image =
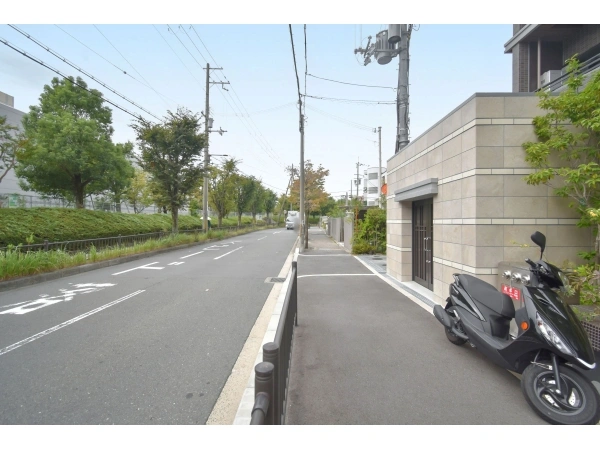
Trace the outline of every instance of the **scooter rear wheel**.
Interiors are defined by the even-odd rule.
[[[580,425],[597,424],[600,419],[600,396],[594,386],[586,379],[576,371],[564,365],[560,365],[560,372],[561,384],[569,389],[565,400],[560,394],[556,394],[556,381],[553,371],[531,363],[522,374],[521,387],[524,395],[528,403],[537,414],[548,422],[553,424]]]
[[[453,345],[461,346],[465,344],[468,341],[454,334],[449,328],[445,327],[445,333],[447,338]],[[453,316],[451,317],[456,317],[456,313],[454,311],[454,307],[452,306],[448,306],[445,308],[449,315]]]

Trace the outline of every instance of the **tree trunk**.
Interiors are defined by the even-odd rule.
[[[85,198],[84,188],[81,184],[77,184],[75,188],[75,192],[76,208],[81,209],[85,208],[84,207],[84,196]]]
[[[221,228],[222,226],[222,221],[223,217],[222,215],[218,215],[218,227]]]
[[[172,226],[172,233],[177,235],[178,231],[178,206],[173,205],[171,206]]]
[[[252,213],[253,221],[254,226],[256,223],[256,213]]]
[[[241,226],[241,221],[242,213],[238,213],[238,226]]]

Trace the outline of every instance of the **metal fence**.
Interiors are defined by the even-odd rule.
[[[297,297],[297,261],[293,260],[292,265],[291,280],[287,290],[274,341],[263,345],[263,361],[255,366],[255,401],[252,412],[250,425],[285,425],[285,419],[291,362],[294,329],[298,322]]]
[[[153,239],[157,240],[171,235],[171,232],[166,232],[159,232],[131,235],[101,238],[77,240],[54,242],[44,241],[44,243],[36,244],[22,245],[11,247],[4,247],[0,248],[0,252],[6,252],[10,249],[25,253],[30,252],[60,250],[72,254],[79,252],[89,252],[92,246],[97,250],[111,248],[128,247],[148,241]],[[257,228],[252,224],[237,226],[213,227],[209,230],[213,232],[220,231],[232,231],[242,230],[250,228]],[[205,232],[201,229],[193,229],[189,230],[179,230],[179,234],[197,235]],[[268,227],[273,227],[276,225],[264,225]]]

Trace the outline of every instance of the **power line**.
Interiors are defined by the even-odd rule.
[[[143,86],[152,89],[152,87],[145,83],[139,80],[125,70],[115,64],[100,54],[68,32],[59,26],[55,24],[55,28],[56,27],[76,41],[91,51],[114,67],[121,72],[132,79],[139,83]],[[179,102],[173,99],[168,96],[159,93],[160,95],[177,104]]]
[[[154,91],[165,104],[168,108],[169,106],[159,92],[154,89],[148,81],[143,76],[129,61],[112,43],[101,31],[96,25],[93,25],[94,27],[107,41],[121,56],[143,80],[147,83],[148,87]]]
[[[50,48],[46,46],[36,39],[27,33],[21,30],[17,27],[9,24],[9,26],[17,31],[32,41],[39,46],[47,51],[67,64],[90,78],[103,86],[118,96],[140,109],[160,121],[162,119],[155,115],[132,100],[121,94],[92,75],[86,71],[80,68],[73,63],[62,56]]]
[[[179,60],[182,64],[188,71],[190,74],[199,85],[204,91],[204,87],[202,85],[183,61],[171,46],[158,29],[154,24],[153,26],[154,28],[164,41]]]
[[[293,57],[295,72],[297,82],[297,86],[299,98],[300,105],[302,105],[302,93],[301,95],[299,80],[297,67],[296,60],[294,44],[291,24],[289,24],[289,29],[290,33],[291,43],[293,53]]]
[[[306,95],[307,87],[307,73],[308,75],[307,68],[307,41],[306,24],[304,24],[304,35],[305,63],[305,75],[304,82],[305,80],[304,87],[304,92]],[[306,108],[306,104],[305,103],[304,108]]]
[[[53,68],[37,58],[18,48],[14,46],[9,42],[2,38],[0,38],[0,42],[1,42],[10,48],[16,51],[31,60],[45,67],[61,76],[65,79],[69,79],[73,78],[65,75],[58,70]],[[103,97],[101,93],[97,94],[94,90],[91,90],[81,85],[75,80],[73,80],[72,83],[92,94],[95,95],[103,100],[137,119],[142,119],[142,117],[111,101]]]
[[[199,66],[202,67],[202,66],[193,55],[177,35],[174,31],[173,33],[171,26],[167,24],[168,29],[177,39],[190,55]],[[206,92],[205,88],[202,88],[204,92]]]
[[[208,64],[208,61],[200,51],[196,45],[186,31],[182,26],[180,23],[179,27],[186,35],[190,41],[194,46],[198,52],[207,64]]]
[[[369,100],[347,99],[336,98],[326,97],[322,97],[309,95],[305,95],[305,97],[308,97],[321,100],[326,100],[344,102],[349,103],[372,104],[385,104],[394,105],[397,103],[394,101],[383,101]]]
[[[365,131],[374,132],[375,128],[345,119],[335,115],[321,110],[317,108],[312,106],[308,106],[308,108],[323,115],[328,116],[343,123],[352,127],[360,129]]]
[[[352,83],[334,80],[326,78],[315,76],[311,74],[306,74],[310,77],[336,83],[355,86],[372,88],[376,88],[387,89],[396,90],[397,88],[385,86],[371,85],[367,85]]]

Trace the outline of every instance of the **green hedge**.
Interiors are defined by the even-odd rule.
[[[13,209],[0,209],[0,246],[27,244],[28,237],[33,236],[33,243],[42,243],[46,238],[51,242],[84,239],[89,239],[165,231],[171,231],[171,214],[133,214],[117,213],[80,209],[58,208],[15,208]],[[179,226],[180,230],[202,228],[202,218],[188,215],[179,215]],[[229,218],[223,220],[223,226],[237,226],[237,219]],[[251,223],[251,218],[243,217],[242,224]],[[216,217],[211,217],[212,226],[217,227]],[[262,220],[256,223],[261,224]]]

